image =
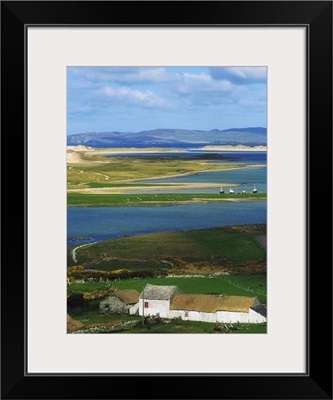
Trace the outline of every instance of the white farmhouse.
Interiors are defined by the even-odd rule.
[[[139,303],[139,315],[158,315],[162,318],[180,318],[184,320],[190,320],[217,323],[215,322],[230,323],[259,323],[266,322],[266,308],[260,304],[257,298],[253,297],[200,294],[183,294],[177,286],[160,286],[147,284],[140,296]]]
[[[147,284],[144,288],[140,296],[139,301],[139,315],[144,315],[146,316],[151,315],[155,315],[159,314],[160,318],[169,318],[170,310],[170,305],[172,300],[177,294],[181,293],[180,289],[176,286],[163,286]]]

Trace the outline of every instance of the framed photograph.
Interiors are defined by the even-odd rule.
[[[1,3],[2,45],[2,87],[3,217],[13,229],[3,239],[2,288],[2,395],[3,399],[201,398],[260,399],[328,399],[332,398],[332,281],[331,228],[332,136],[332,2],[291,2],[6,2]]]

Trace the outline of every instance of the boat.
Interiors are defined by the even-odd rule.
[[[234,190],[230,187],[229,189],[229,193],[232,194],[234,194]]]
[[[223,187],[221,187],[219,193],[220,194],[224,194],[225,193]]]
[[[257,193],[257,189],[255,184],[254,182],[254,187],[252,191],[252,193]]]

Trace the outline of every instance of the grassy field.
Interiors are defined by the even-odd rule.
[[[124,268],[129,269],[168,269],[175,273],[210,273],[229,270],[237,270],[241,268],[260,267],[265,267],[266,250],[259,244],[255,237],[259,234],[266,234],[266,225],[251,225],[252,229],[247,226],[240,226],[236,229],[227,228],[229,227],[183,231],[157,233],[112,239],[76,249],[77,264],[85,267],[108,271]],[[72,252],[72,247],[68,247],[68,266],[73,265]]]
[[[101,282],[73,283],[68,286],[68,294],[90,292],[97,290],[103,290],[112,287],[119,289],[135,289],[141,292],[145,284],[149,283],[156,285],[177,285],[183,293],[194,294],[211,294],[215,293],[219,294],[257,297],[261,303],[267,304],[267,291],[266,274],[249,274],[247,275],[231,275],[211,277],[167,277],[161,278],[131,279],[121,280],[114,282]]]
[[[117,158],[103,158],[102,162],[94,164],[89,163],[77,164],[67,164],[67,189],[80,189],[89,187],[93,183],[110,183],[120,181],[147,179],[153,177],[158,177],[179,175],[204,171],[214,171],[218,170],[243,167],[243,164],[215,164],[202,161],[187,160],[158,157],[121,157]],[[98,160],[101,160],[101,156],[99,156]]]
[[[244,194],[226,194],[222,195],[216,194],[174,194],[170,193],[152,194],[147,194],[143,193],[137,194],[93,194],[67,193],[67,205],[70,206],[96,207],[139,206],[168,206],[178,204],[200,203],[222,201],[253,201],[266,200],[266,193],[260,193],[254,194],[250,193]]]

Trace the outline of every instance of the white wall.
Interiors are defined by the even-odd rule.
[[[265,319],[263,320],[261,315],[255,312],[254,313],[253,315],[251,312],[251,308],[248,313],[242,312],[231,312],[219,311],[217,312],[217,316],[218,322],[237,323],[237,322],[244,323],[254,323],[265,322]]]
[[[139,303],[137,303],[135,304],[129,308],[129,314],[132,315],[136,314],[138,310],[139,306]]]
[[[149,307],[148,308],[144,308],[144,314],[145,316],[158,314],[163,318],[169,318],[168,315],[170,308],[170,301],[168,300],[152,300],[144,299],[144,302],[148,302]],[[142,316],[143,308],[142,298],[139,301],[139,315]]]
[[[200,321],[214,323],[218,322],[227,323],[259,323],[266,322],[266,318],[249,308],[249,312],[240,312],[218,311],[216,313],[212,313],[193,311],[188,311],[188,317],[185,317],[185,310],[170,310],[170,300],[144,300],[148,302],[149,307],[144,309],[144,316],[159,314],[161,318],[170,318],[168,319],[180,318],[184,320]],[[142,299],[139,300],[139,315],[142,315]]]

